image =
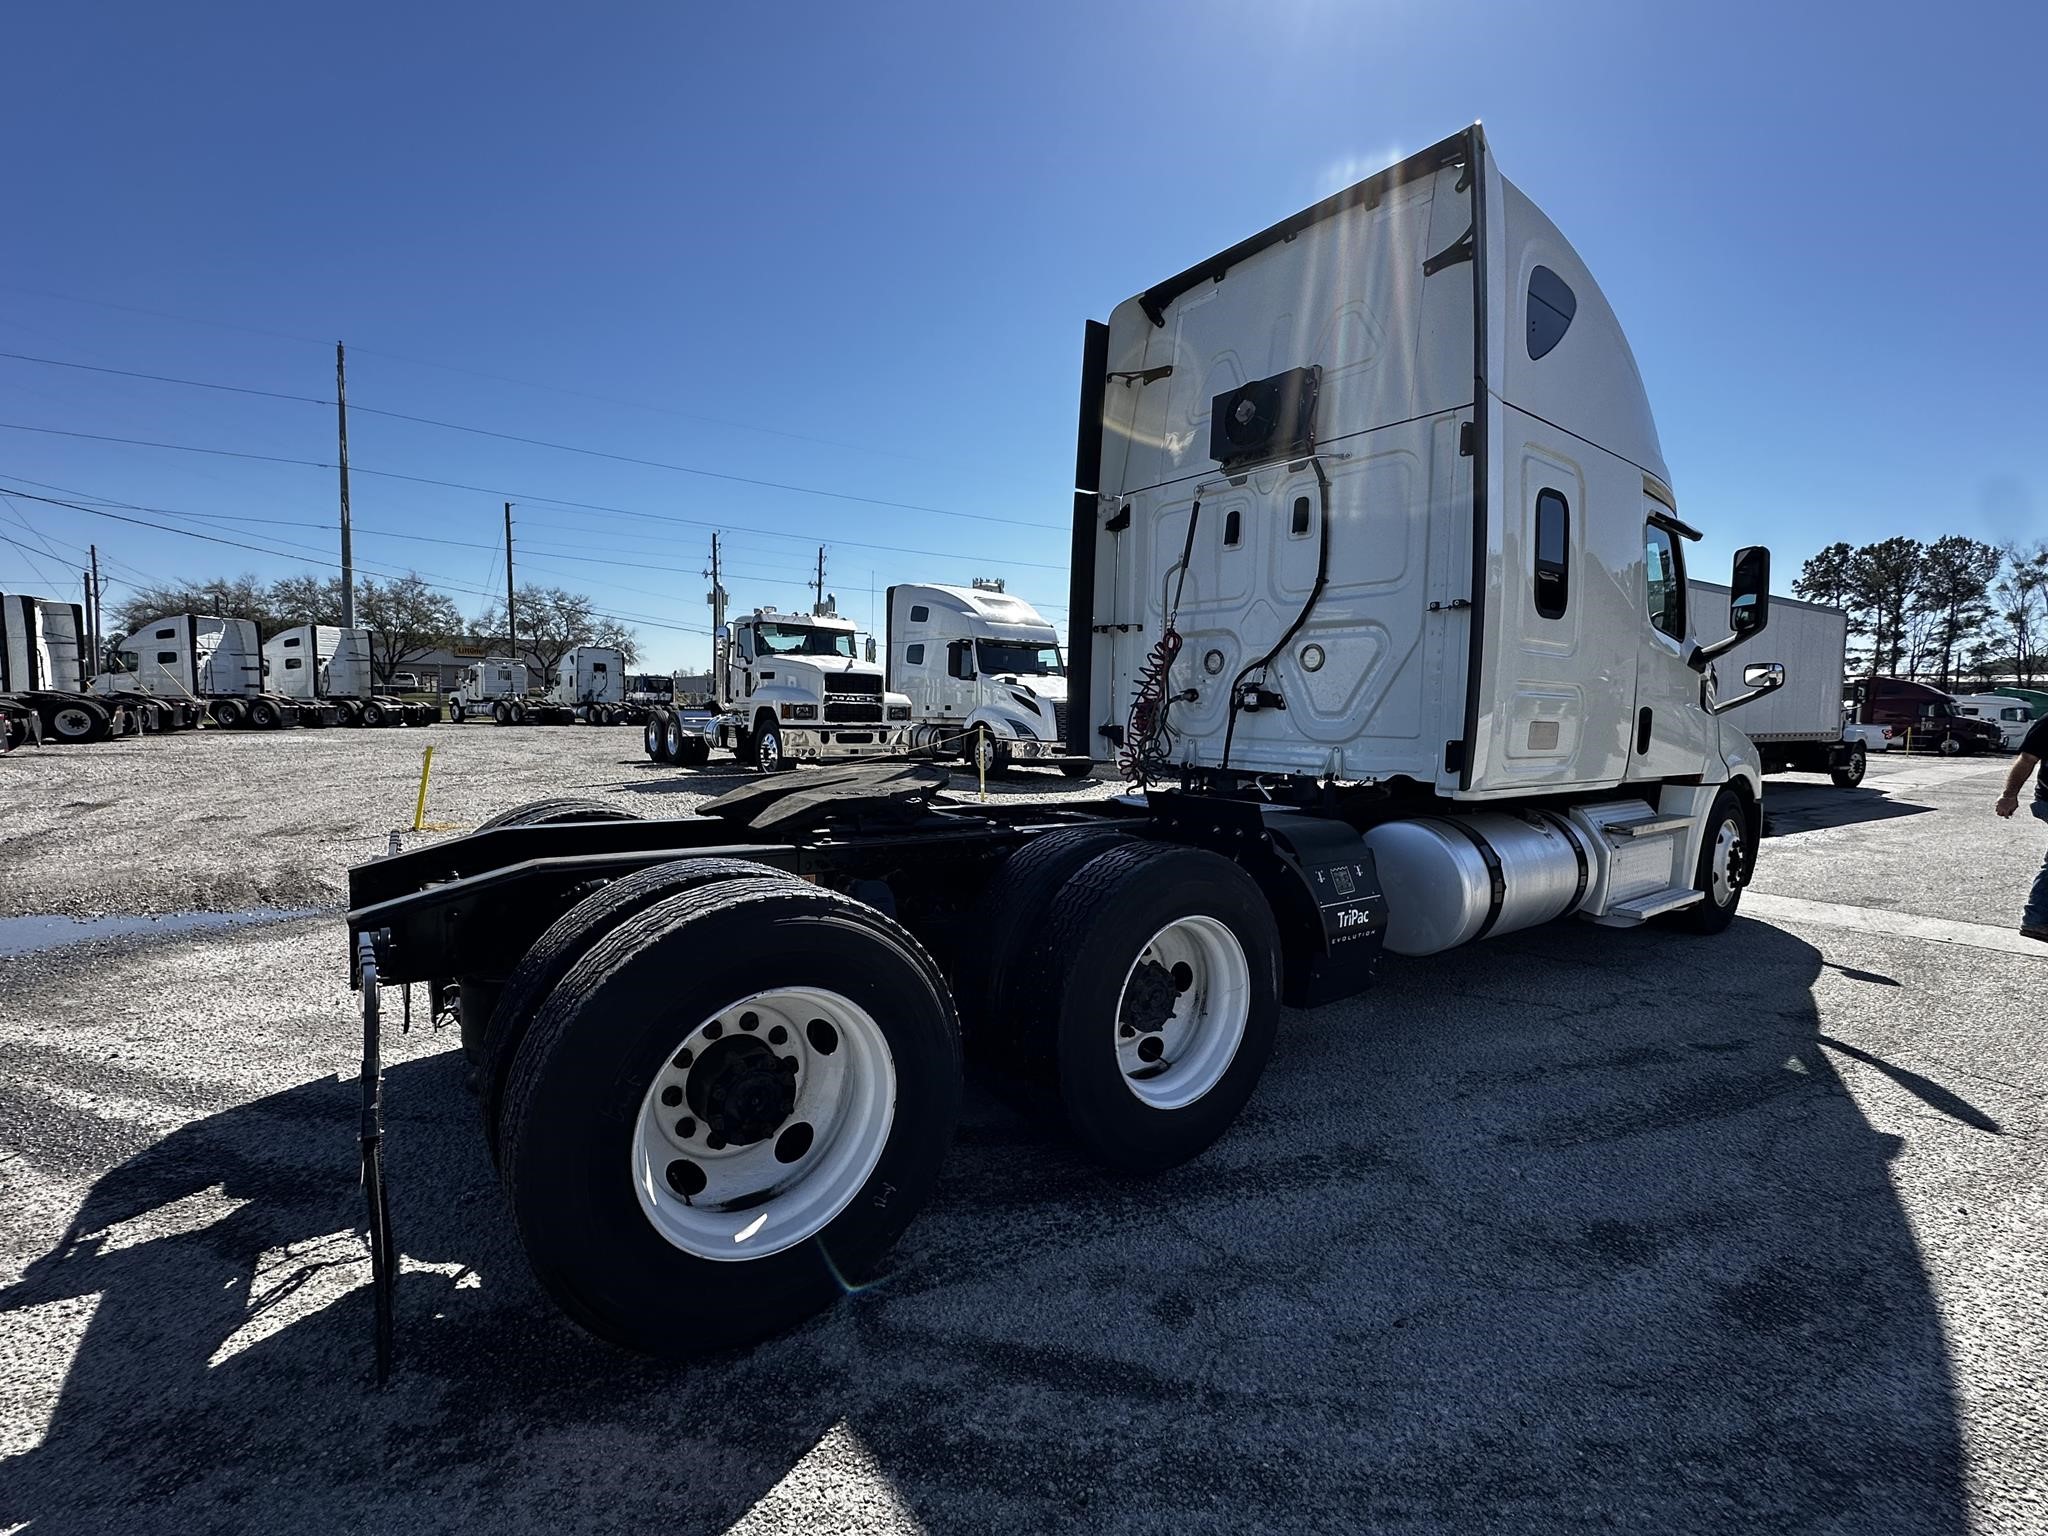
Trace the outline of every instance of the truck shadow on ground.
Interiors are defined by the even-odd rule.
[[[1891,798],[1880,789],[1867,784],[1851,789],[1823,786],[1772,783],[1764,797],[1764,837],[1772,837],[1882,821],[1931,813],[1935,807]]]
[[[67,1240],[0,1297],[0,1311],[97,1298],[41,1446],[0,1467],[0,1525],[42,1533],[148,1529],[724,1529],[766,1496],[786,1529],[862,1528],[900,1508],[932,1529],[1216,1531],[1492,1528],[1579,1534],[1604,1520],[1638,1530],[1963,1531],[1964,1473],[1946,1351],[1922,1262],[1888,1175],[1899,1140],[1871,1130],[1828,1061],[1811,992],[1821,956],[1791,934],[1745,920],[1718,941],[1558,927],[1427,961],[1397,963],[1362,1002],[1285,1019],[1279,1055],[1239,1126],[1196,1163],[1149,1181],[1108,1178],[1078,1159],[1062,1135],[976,1091],[939,1195],[882,1278],[813,1323],[750,1352],[679,1368],[619,1356],[556,1316],[526,1272],[451,1051],[402,1063],[389,1074],[396,1235],[415,1270],[399,1286],[399,1375],[382,1394],[366,1387],[369,1331],[353,1154],[355,1085],[319,1080],[194,1122],[115,1168],[90,1189]],[[165,1221],[165,1207],[212,1192],[202,1223]],[[832,1476],[859,1485],[807,1504]]]

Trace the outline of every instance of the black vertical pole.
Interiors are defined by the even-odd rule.
[[[350,502],[345,388],[345,351],[342,343],[337,342],[337,387],[339,498],[341,576],[341,620],[343,629],[355,628],[355,608],[353,587],[352,536]]]

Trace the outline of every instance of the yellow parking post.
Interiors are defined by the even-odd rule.
[[[422,830],[429,777],[434,749],[430,744],[425,748],[421,775],[412,830],[416,832]]]

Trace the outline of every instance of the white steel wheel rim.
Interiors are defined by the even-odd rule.
[[[696,1257],[725,1263],[755,1260],[785,1251],[816,1236],[853,1201],[879,1164],[893,1125],[897,1083],[892,1051],[874,1016],[842,994],[817,988],[780,988],[742,998],[701,1022],[678,1041],[643,1097],[632,1140],[631,1177],[643,1214],[665,1242]],[[774,1111],[762,1112],[764,1056],[796,1065],[778,1069],[791,1083],[788,1111],[768,1134],[746,1142],[713,1145],[719,1124],[751,1136]],[[723,1118],[716,1094],[725,1085]]]
[[[50,716],[54,732],[61,736],[82,736],[90,732],[93,722],[91,715],[81,708],[73,707],[61,707]]]
[[[768,767],[779,764],[783,755],[779,732],[771,728],[761,734],[757,743],[757,756],[761,766]]]
[[[1716,906],[1725,907],[1731,903],[1736,889],[1736,861],[1740,844],[1740,831],[1733,820],[1724,820],[1717,829],[1711,868],[1711,896]]]
[[[1212,1092],[1226,1074],[1245,1036],[1252,998],[1250,966],[1241,943],[1226,923],[1199,913],[1174,920],[1159,930],[1138,953],[1125,977],[1113,1026],[1118,1064],[1128,1090],[1145,1105],[1158,1110],[1180,1110]],[[1159,1018],[1162,984],[1172,989],[1170,1012]]]

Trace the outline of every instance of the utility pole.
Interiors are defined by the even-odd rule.
[[[341,572],[341,621],[343,629],[355,628],[355,607],[353,587],[352,538],[349,483],[345,385],[345,348],[337,341],[337,388],[340,540]]]
[[[508,644],[510,648],[511,659],[518,660],[513,563],[512,505],[509,501],[504,504]]]
[[[721,552],[718,532],[712,533],[710,563],[707,574],[711,583],[707,598],[712,614],[712,636],[709,672],[713,700],[721,700],[726,696],[723,680],[726,661],[725,628],[725,608],[726,594],[722,585]]]
[[[102,664],[102,650],[104,638],[101,609],[101,583],[96,544],[90,546],[91,582],[89,620],[92,648],[92,673],[97,676]]]
[[[824,604],[825,546],[821,544],[818,549],[815,586],[814,614],[822,613]]]
[[[87,682],[97,673],[97,646],[93,636],[95,597],[92,587],[92,577],[89,569],[82,572],[83,614],[83,632],[79,638],[81,667]]]

